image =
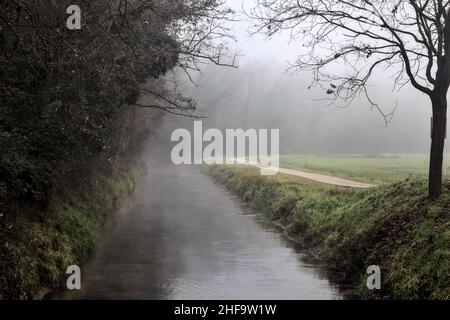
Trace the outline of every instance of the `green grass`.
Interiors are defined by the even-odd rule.
[[[409,177],[425,177],[428,172],[428,165],[429,161],[427,155],[395,155],[373,156],[349,155],[335,156],[293,155],[282,155],[280,158],[280,167],[321,173],[334,176],[351,179],[356,181],[377,184],[389,183],[405,179]],[[444,173],[447,177],[450,177],[450,156],[445,156]]]
[[[68,266],[82,263],[92,252],[97,241],[106,213],[113,208],[115,203],[133,189],[139,175],[138,170],[131,170],[130,172],[110,178],[101,179],[96,188],[76,197],[68,199],[55,201],[49,213],[44,213],[34,209],[24,209],[18,212],[14,219],[0,226],[0,292],[0,299],[32,299],[42,287],[50,288],[56,288],[62,284],[65,277],[65,272]]]
[[[450,182],[445,183],[444,194],[439,200],[429,201],[427,197],[427,184],[425,179],[414,178],[383,185],[374,189],[355,191],[335,188],[284,175],[278,175],[269,177],[261,176],[257,168],[234,166],[214,166],[209,169],[210,175],[259,210],[263,211],[272,219],[284,225],[292,236],[306,245],[316,254],[323,258],[328,269],[334,274],[338,274],[347,282],[359,284],[360,290],[363,296],[375,298],[416,299],[450,299]],[[382,270],[382,290],[378,292],[370,292],[365,289],[366,269],[371,264],[379,265]]]

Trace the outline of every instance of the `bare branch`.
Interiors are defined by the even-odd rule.
[[[269,38],[279,31],[288,30],[293,40],[301,41],[304,47],[310,50],[300,56],[292,67],[313,72],[314,78],[313,85],[318,85],[326,91],[333,101],[342,100],[346,103],[351,103],[359,94],[364,94],[373,107],[378,107],[367,94],[367,86],[376,68],[392,74],[396,87],[402,88],[408,83],[421,92],[430,96],[439,94],[444,96],[448,90],[450,82],[450,64],[448,57],[450,53],[449,16],[450,2],[441,0],[310,0],[306,1],[294,0],[279,1],[275,0],[258,0],[256,7],[247,14],[258,22],[253,32],[265,34]],[[352,74],[340,74],[335,71],[337,66],[346,65]],[[382,113],[384,119],[389,119],[391,114],[386,115]]]

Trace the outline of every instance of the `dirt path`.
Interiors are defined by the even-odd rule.
[[[367,184],[359,182],[349,180],[336,177],[319,174],[295,170],[280,168],[277,172],[281,173],[302,178],[313,181],[325,184],[342,187],[358,189],[367,189],[375,186],[376,185]],[[250,165],[261,169],[262,168],[268,170],[272,169],[268,166],[251,162]]]

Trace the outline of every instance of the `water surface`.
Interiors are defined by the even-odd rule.
[[[83,268],[82,291],[65,298],[102,299],[341,299],[338,289],[327,280],[310,258],[299,252],[295,245],[267,223],[262,216],[244,206],[241,202],[194,167],[182,167],[153,163],[149,173],[128,200],[128,204],[111,217],[101,242],[91,263]]]

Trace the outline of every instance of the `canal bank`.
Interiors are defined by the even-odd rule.
[[[135,168],[118,173],[113,176],[99,178],[96,186],[87,188],[84,192],[56,199],[52,203],[48,213],[44,213],[34,208],[27,208],[20,210],[14,220],[8,221],[10,227],[0,235],[0,299],[40,299],[48,293],[65,284],[67,266],[78,265],[87,260],[95,250],[106,215],[115,210],[134,188],[140,176],[144,174],[144,169]]]
[[[361,296],[368,298],[420,299],[448,299],[450,295],[450,274],[448,269],[450,264],[450,236],[448,232],[450,225],[448,204],[450,195],[450,185],[446,182],[444,194],[439,200],[428,201],[426,180],[418,179],[411,179],[381,186],[373,189],[357,191],[337,188],[284,175],[269,177],[260,176],[258,169],[244,166],[213,166],[208,169],[211,176],[253,207],[266,213],[269,218],[284,227],[287,233],[323,260],[333,278],[337,275],[341,282],[358,285]],[[367,268],[374,264],[381,268],[381,290],[369,291],[366,286]]]

